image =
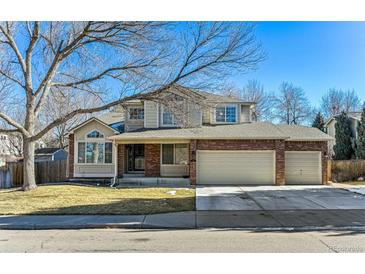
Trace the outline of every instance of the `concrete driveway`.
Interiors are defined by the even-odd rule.
[[[225,211],[229,210],[248,211],[253,211],[298,210],[328,210],[351,209],[365,209],[365,195],[349,191],[345,189],[328,186],[235,186],[220,186],[215,187],[209,186],[205,187],[201,186],[196,188],[196,207],[198,211]]]

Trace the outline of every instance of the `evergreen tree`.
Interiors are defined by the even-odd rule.
[[[336,117],[335,131],[335,135],[336,143],[333,148],[334,149],[335,157],[336,160],[346,160],[350,159],[353,155],[352,138],[351,126],[351,122],[346,113],[345,112],[341,112],[341,114]]]
[[[362,111],[361,119],[357,128],[357,138],[355,142],[355,152],[356,158],[361,159],[365,159],[365,106]]]
[[[324,117],[321,113],[322,112],[318,112],[312,124],[312,127],[315,127],[319,129],[324,132],[325,132],[325,127],[324,129],[325,124]]]

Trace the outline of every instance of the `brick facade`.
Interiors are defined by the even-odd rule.
[[[125,145],[123,144],[118,144],[117,147],[117,173],[118,177],[123,177],[125,162],[124,164],[125,154]]]
[[[196,183],[196,156],[197,144],[197,140],[191,140],[190,144],[189,145],[189,171],[190,183],[193,185],[197,184]]]
[[[69,147],[68,164],[68,178],[71,179],[74,177],[74,162],[75,144],[74,146],[75,142],[74,134],[69,134]]]
[[[160,144],[145,144],[145,176],[150,177],[159,177],[160,175]]]
[[[288,151],[321,151],[322,159],[322,184],[327,184],[328,180],[327,166],[328,156],[328,147],[327,142],[321,141],[289,141],[285,142],[285,150]]]
[[[275,140],[275,151],[276,163],[275,161],[276,172],[275,176],[276,180],[276,185],[285,185],[285,141],[283,140]]]
[[[327,163],[328,151],[327,142],[321,141],[295,141],[273,140],[191,140],[189,146],[189,175],[191,184],[196,185],[196,151],[199,150],[275,150],[275,162],[276,172],[275,181],[276,185],[285,185],[285,151],[322,151],[322,183],[326,184],[328,180],[327,175]],[[160,177],[160,154],[161,144],[145,144],[145,177]],[[118,145],[118,153],[117,160],[118,176],[122,178],[124,171],[125,145]],[[70,143],[69,174],[73,174],[73,148],[74,144],[73,139],[73,135],[70,135]]]

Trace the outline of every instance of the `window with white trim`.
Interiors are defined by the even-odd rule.
[[[188,145],[186,144],[162,144],[162,164],[165,165],[186,165],[188,162]]]
[[[164,107],[162,107],[162,125],[165,126],[177,126],[175,118],[171,111]]]
[[[112,163],[113,154],[112,149],[112,143],[110,142],[78,142],[78,163],[97,164],[107,164]]]
[[[144,118],[144,108],[143,108],[137,107],[139,108],[129,108],[129,119],[132,120],[143,120]]]
[[[219,123],[236,123],[237,121],[237,106],[235,105],[224,105],[226,106],[222,106],[216,107],[216,122]]]

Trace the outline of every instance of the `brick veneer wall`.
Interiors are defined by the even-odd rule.
[[[124,168],[125,150],[125,145],[123,144],[118,144],[117,147],[117,171],[118,177],[123,177],[124,172]]]
[[[275,140],[275,149],[276,161],[275,165],[276,169],[276,185],[285,185],[285,141],[283,140]]]
[[[327,142],[320,142],[310,141],[312,142],[294,141],[286,142],[283,140],[192,140],[190,143],[189,161],[190,165],[190,176],[191,184],[196,184],[196,150],[275,150],[276,160],[275,159],[276,173],[276,185],[285,185],[285,151],[322,151],[322,183],[327,183]]]
[[[75,154],[74,148],[75,150],[74,141],[74,134],[69,134],[69,146],[68,163],[68,178],[70,179],[74,177],[74,152]]]
[[[196,156],[197,144],[197,140],[191,140],[190,144],[189,145],[189,171],[190,183],[194,185],[196,184]]]
[[[159,177],[160,175],[160,144],[145,144],[145,176],[150,177]]]
[[[328,147],[327,142],[319,141],[286,141],[285,144],[285,150],[288,151],[321,151],[322,159],[322,184],[327,184],[328,180],[327,175],[327,169],[328,151]]]

